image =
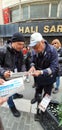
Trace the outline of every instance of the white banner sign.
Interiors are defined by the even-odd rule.
[[[24,90],[24,80],[21,76],[21,78],[17,78],[7,81],[5,81],[3,85],[0,85],[0,97],[8,97],[14,94],[23,90]]]

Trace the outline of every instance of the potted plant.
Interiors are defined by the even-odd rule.
[[[60,103],[57,108],[58,118],[59,122],[59,126],[62,126],[62,103]]]
[[[44,130],[62,130],[62,103],[60,104],[56,101],[51,101],[45,112],[42,112],[41,110],[40,120],[40,124],[43,126]]]

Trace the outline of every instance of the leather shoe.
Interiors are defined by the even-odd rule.
[[[34,98],[31,100],[31,104],[33,104],[37,102],[37,98]]]
[[[23,95],[21,94],[16,93],[13,97],[13,99],[22,98],[23,98]]]
[[[12,113],[15,117],[20,117],[20,113],[16,108],[15,106],[11,107],[10,108],[10,109]]]

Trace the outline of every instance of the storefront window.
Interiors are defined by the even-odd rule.
[[[62,18],[62,0],[61,3],[59,7],[59,18]]]
[[[59,17],[62,18],[62,9],[59,14]]]
[[[58,14],[57,10],[58,12],[58,4],[56,3],[45,3],[39,4],[40,3],[36,4],[32,4],[26,5],[28,4],[24,5],[26,4],[22,5],[21,4],[21,9],[20,6],[17,6],[11,9],[10,20],[11,22],[15,22],[23,20],[33,19],[38,18],[38,19],[47,18],[45,19],[49,18],[58,17],[57,14]]]
[[[58,4],[51,4],[51,16],[49,17],[57,17],[57,10]]]
[[[15,22],[20,20],[19,11],[19,7],[14,7],[16,8],[11,9],[11,19],[10,17],[11,21],[11,22]]]
[[[22,11],[23,9],[22,13],[23,11],[23,20],[29,19],[28,18],[28,6],[24,6],[26,7],[23,7]]]
[[[47,18],[49,15],[49,4],[40,4],[42,5],[39,4],[37,5],[31,5],[30,8],[30,18]]]

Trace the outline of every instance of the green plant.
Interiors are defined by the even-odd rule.
[[[59,121],[59,126],[62,126],[62,103],[60,103],[57,108],[58,117]]]

